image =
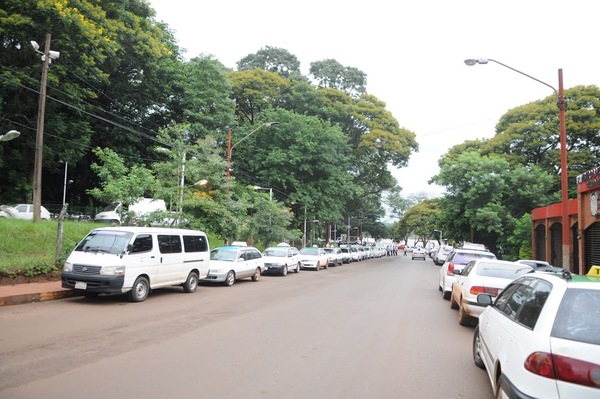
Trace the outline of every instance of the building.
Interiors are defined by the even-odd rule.
[[[562,205],[558,203],[532,210],[532,226],[533,232],[532,236],[533,258],[547,261],[553,265],[562,267],[578,274],[586,274],[593,265],[600,265],[600,165],[589,171],[577,176],[577,198],[569,200],[568,207],[570,238],[569,237],[570,265],[562,265]]]

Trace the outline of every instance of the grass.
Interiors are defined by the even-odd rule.
[[[57,220],[43,221],[36,223],[26,220],[0,218],[0,269],[0,277],[13,277],[18,276],[31,277],[50,274],[60,274],[64,262],[70,253],[84,236],[93,229],[99,227],[106,227],[106,225],[90,222],[69,221],[65,220],[63,224],[63,247],[60,256],[56,259],[58,224]],[[220,245],[224,240],[207,233],[211,247]]]

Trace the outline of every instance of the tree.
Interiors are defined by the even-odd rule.
[[[481,155],[493,154],[503,156],[513,165],[537,165],[547,172],[555,176],[553,184],[553,191],[560,192],[560,134],[556,96],[550,96],[544,99],[520,106],[510,110],[502,116],[496,127],[496,135],[481,146]],[[595,86],[577,86],[565,91],[565,100],[567,104],[566,117],[568,162],[571,196],[576,195],[575,177],[597,165],[600,154],[600,115],[600,89]]]
[[[358,97],[366,92],[367,75],[358,69],[353,67],[345,67],[337,61],[333,59],[327,59],[325,60],[312,62],[310,65],[310,73],[317,82],[319,88],[333,88],[344,92],[353,97]]]
[[[275,107],[280,100],[283,92],[290,86],[290,81],[275,73],[257,69],[243,71],[230,73],[229,78],[233,92],[233,96],[236,106],[236,112],[238,119],[241,124],[247,122],[254,124],[259,114],[264,110]]]
[[[446,195],[440,199],[440,218],[442,225],[447,226],[449,230],[447,237],[459,241],[477,241],[486,244],[494,253],[500,242],[510,235],[514,228],[516,219],[532,209],[547,201],[552,176],[534,165],[520,166],[513,166],[504,158],[497,156],[482,156],[475,152],[466,152],[455,158],[442,158],[440,173],[433,178],[434,182],[446,188]],[[505,253],[519,251],[507,245],[504,249]]]
[[[296,57],[284,49],[267,46],[263,48],[256,52],[258,53],[248,55],[237,62],[237,67],[239,71],[259,69],[279,74],[283,77],[288,78],[291,76],[300,74],[300,63]]]

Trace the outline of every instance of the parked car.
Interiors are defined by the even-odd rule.
[[[4,205],[0,206],[0,217],[12,218],[21,219],[33,220],[33,204],[17,204],[10,206]],[[43,206],[40,206],[40,219],[45,220],[49,220],[51,216],[50,212]]]
[[[490,295],[494,298],[510,283],[515,279],[525,274],[533,272],[534,268],[524,264],[506,261],[487,259],[478,259],[470,262],[461,270],[454,270],[455,281],[452,285],[452,291],[450,301],[450,307],[453,309],[458,309],[458,320],[460,325],[469,326],[476,324],[479,316],[485,309],[477,303],[477,295],[481,293],[486,293]]]
[[[432,257],[434,264],[441,266],[445,261],[448,255],[449,255],[453,248],[454,247],[446,245],[442,245],[433,253]]]
[[[263,257],[265,268],[265,273],[276,273],[286,277],[289,270],[293,270],[297,274],[300,270],[301,265],[298,248],[287,246],[268,247],[263,253]]]
[[[339,248],[342,254],[343,259],[343,263],[350,263],[354,261],[352,257],[352,254],[350,249],[346,246],[340,246],[340,248]]]
[[[570,398],[600,398],[600,281],[599,277],[590,277],[600,275],[600,267],[594,265],[587,276],[572,275],[568,272],[558,273],[532,273],[519,278],[507,286],[492,304],[492,296],[488,294],[478,294],[478,304],[487,307],[480,316],[479,323],[474,332],[472,349],[474,362],[477,366],[486,370],[496,397],[542,398],[547,399]]]
[[[472,260],[483,258],[490,259],[496,259],[495,255],[487,250],[473,249],[455,248],[448,256],[446,260],[440,269],[438,284],[439,289],[442,293],[443,299],[450,299],[453,284],[455,280],[454,275],[454,270],[461,270]]]
[[[354,262],[358,262],[358,261],[362,260],[361,254],[356,246],[351,246],[349,247],[351,252],[352,258]]]
[[[313,247],[306,247],[300,250],[300,256],[301,268],[303,269],[307,268],[314,269],[317,271],[321,268],[328,269],[329,263],[329,259],[328,255],[323,248],[319,248],[315,246]]]
[[[557,267],[556,267],[545,261],[537,260],[526,260],[522,259],[516,262],[528,265],[532,267],[538,271],[542,271],[561,272],[565,269]]]
[[[328,255],[329,259],[328,263],[329,265],[330,266],[335,266],[333,267],[340,265],[340,267],[343,263],[343,255],[340,249],[341,248],[333,247],[327,247],[323,248]]]
[[[222,246],[212,250],[210,254],[210,264],[208,276],[203,281],[222,283],[228,286],[234,285],[235,281],[242,278],[249,277],[254,281],[258,281],[265,270],[264,260],[261,253],[257,248],[248,246]]]
[[[417,248],[414,248],[411,254],[411,258],[412,260],[417,259],[422,259],[424,262],[426,259],[426,251],[425,249],[420,247],[415,247]]]

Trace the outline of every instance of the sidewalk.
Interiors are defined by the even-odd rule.
[[[70,297],[79,296],[83,295],[81,291],[66,289],[61,288],[61,280],[39,283],[27,283],[11,285],[0,285],[0,306],[16,305],[21,304],[47,301]]]

